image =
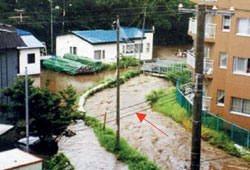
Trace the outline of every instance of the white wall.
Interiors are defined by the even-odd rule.
[[[75,55],[82,56],[83,56],[94,59],[94,51],[99,50],[101,50],[103,56],[103,50],[105,50],[105,57],[103,60],[102,56],[100,61],[107,63],[111,63],[116,62],[117,49],[116,44],[117,43],[105,44],[99,44],[93,45],[78,37],[72,34],[69,34],[65,35],[57,36],[56,41],[56,55],[61,57],[66,53],[70,53],[70,46],[75,47],[77,47],[77,54]],[[152,32],[150,33],[145,33],[146,39],[143,39],[143,52],[141,55],[141,60],[151,60],[153,55],[153,34]],[[124,44],[125,46],[128,44],[124,43],[120,43],[120,53],[126,56],[133,56],[137,58],[139,58],[139,53],[131,53],[129,54],[123,53],[123,48]],[[140,44],[141,40],[140,39],[136,40],[135,40],[133,44]],[[149,52],[146,51],[147,45],[145,44],[150,43],[150,48]]]
[[[41,70],[40,61],[40,49],[38,48],[34,48],[36,49],[20,49],[19,52],[19,71],[20,71],[18,75],[25,75],[25,68],[27,65],[28,70],[28,74],[30,75],[35,74],[40,74]],[[28,54],[32,54],[33,52],[35,55],[35,63],[28,64]]]
[[[64,35],[58,36],[56,38],[56,55],[62,57],[66,53],[70,53],[70,47],[77,47],[77,54],[75,55],[82,56],[93,58],[93,46],[87,42],[76,36],[72,34],[66,34],[68,35]]]
[[[25,166],[13,169],[14,170],[42,170],[42,162],[38,162],[40,163],[37,163]]]

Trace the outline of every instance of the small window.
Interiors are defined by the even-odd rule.
[[[221,106],[224,106],[225,98],[225,91],[223,90],[218,90],[217,93],[217,104]]]
[[[73,54],[76,55],[77,53],[77,47],[73,47]]]
[[[132,53],[134,52],[134,48],[133,50],[134,46],[135,45],[126,45],[126,52],[127,54]]]
[[[223,24],[222,28],[223,26],[222,31],[227,32],[231,31],[230,30],[231,17],[229,16],[223,16]]]
[[[142,53],[143,53],[143,44],[139,44],[139,52]]]
[[[204,48],[204,57],[205,59],[209,59],[210,53],[210,48],[206,46]]]
[[[27,55],[28,59],[27,57],[28,61],[28,65],[29,64],[35,63],[35,54],[33,53],[31,54],[29,54]]]
[[[227,53],[224,52],[220,52],[220,58],[219,67],[222,68],[227,68]]]
[[[138,53],[139,51],[139,44],[135,44],[134,47],[134,53]]]
[[[105,59],[105,50],[103,50],[103,54],[102,58]]]
[[[150,52],[150,43],[147,43],[146,51],[149,52]]]
[[[123,45],[123,53],[125,53],[125,47],[127,46]]]
[[[94,51],[94,59],[100,60],[101,58],[101,52],[103,51],[99,50],[95,50],[97,51]]]
[[[70,49],[70,54],[72,54],[76,55],[77,53],[77,47],[75,47],[71,46]]]

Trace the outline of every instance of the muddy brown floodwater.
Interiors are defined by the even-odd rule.
[[[128,142],[133,147],[142,153],[148,156],[150,160],[155,161],[162,169],[175,170],[179,170],[183,169],[185,165],[190,165],[191,134],[187,131],[179,124],[172,120],[172,119],[161,114],[153,111],[149,108],[145,102],[145,97],[152,89],[167,88],[171,87],[171,84],[165,80],[149,76],[141,75],[141,76],[134,78],[121,86],[121,134]],[[227,154],[225,152],[210,145],[206,142],[202,140],[201,169],[204,170],[250,170],[250,164],[242,160]],[[103,115],[106,111],[108,114],[107,119],[107,126],[115,130],[116,125],[114,120],[116,115],[115,109],[116,105],[116,89],[108,89],[97,93],[88,99],[85,106],[88,115],[94,116],[103,122]],[[136,112],[140,112],[147,113],[147,119],[153,123],[170,136],[167,137],[158,131],[146,122],[140,123],[136,115]],[[122,108],[135,105],[126,109],[122,109]],[[142,104],[134,105],[140,102]]]
[[[115,70],[109,71],[104,71],[100,73],[83,75],[71,76],[64,73],[60,73],[53,71],[45,69],[42,69],[40,75],[34,76],[30,76],[35,80],[34,85],[43,87],[44,86],[47,79],[51,80],[49,86],[50,89],[55,92],[60,89],[62,89],[66,87],[71,84],[77,91],[78,94],[87,88],[91,87],[94,84],[101,80],[104,80],[111,77],[115,76],[116,72]],[[175,55],[178,51],[180,49],[183,51],[187,49],[191,48],[191,45],[186,45],[184,46],[155,46],[153,51],[153,57],[155,58],[159,57],[157,58],[172,60],[176,61],[176,60],[185,62],[186,58],[179,58],[175,57]],[[121,70],[122,73],[126,70]]]

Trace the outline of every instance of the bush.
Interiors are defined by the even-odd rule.
[[[191,82],[191,75],[190,71],[186,70],[170,70],[172,71],[167,71],[169,72],[165,74],[165,77],[169,80],[175,84],[176,84],[177,81],[180,81],[181,84],[185,84]]]
[[[73,166],[68,159],[63,153],[58,153],[52,157],[49,161],[45,162],[44,162],[43,166],[43,170],[74,170],[74,167]]]
[[[127,56],[121,56],[120,63],[120,65],[119,63],[121,69],[130,67],[131,66],[136,66],[138,65],[138,61],[135,57]],[[101,69],[102,70],[112,70],[116,69],[117,65],[116,63],[109,64],[103,63]]]

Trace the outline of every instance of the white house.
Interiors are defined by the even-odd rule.
[[[27,67],[29,75],[40,74],[41,70],[40,61],[41,53],[41,49],[45,48],[45,45],[41,42],[33,35],[29,32],[20,29],[16,29],[17,34],[18,34],[26,45],[25,47],[18,47],[17,49],[19,50],[18,63],[18,75],[25,75],[25,67]]]
[[[87,31],[73,31],[69,33],[64,35],[60,35],[56,37],[56,56],[62,56],[66,53],[69,53],[99,60],[103,62],[108,63],[116,62],[117,48],[116,41],[116,30],[91,30]],[[121,55],[129,56],[133,56],[139,59],[139,50],[141,50],[141,60],[151,60],[153,52],[153,30],[147,30],[149,29],[144,30],[144,35],[141,29],[136,28],[120,27],[120,51]],[[141,39],[143,39],[142,42],[142,49],[141,46]]]
[[[0,152],[0,169],[17,170],[42,170],[42,159],[31,154],[23,151],[19,149],[11,149],[11,150]]]

